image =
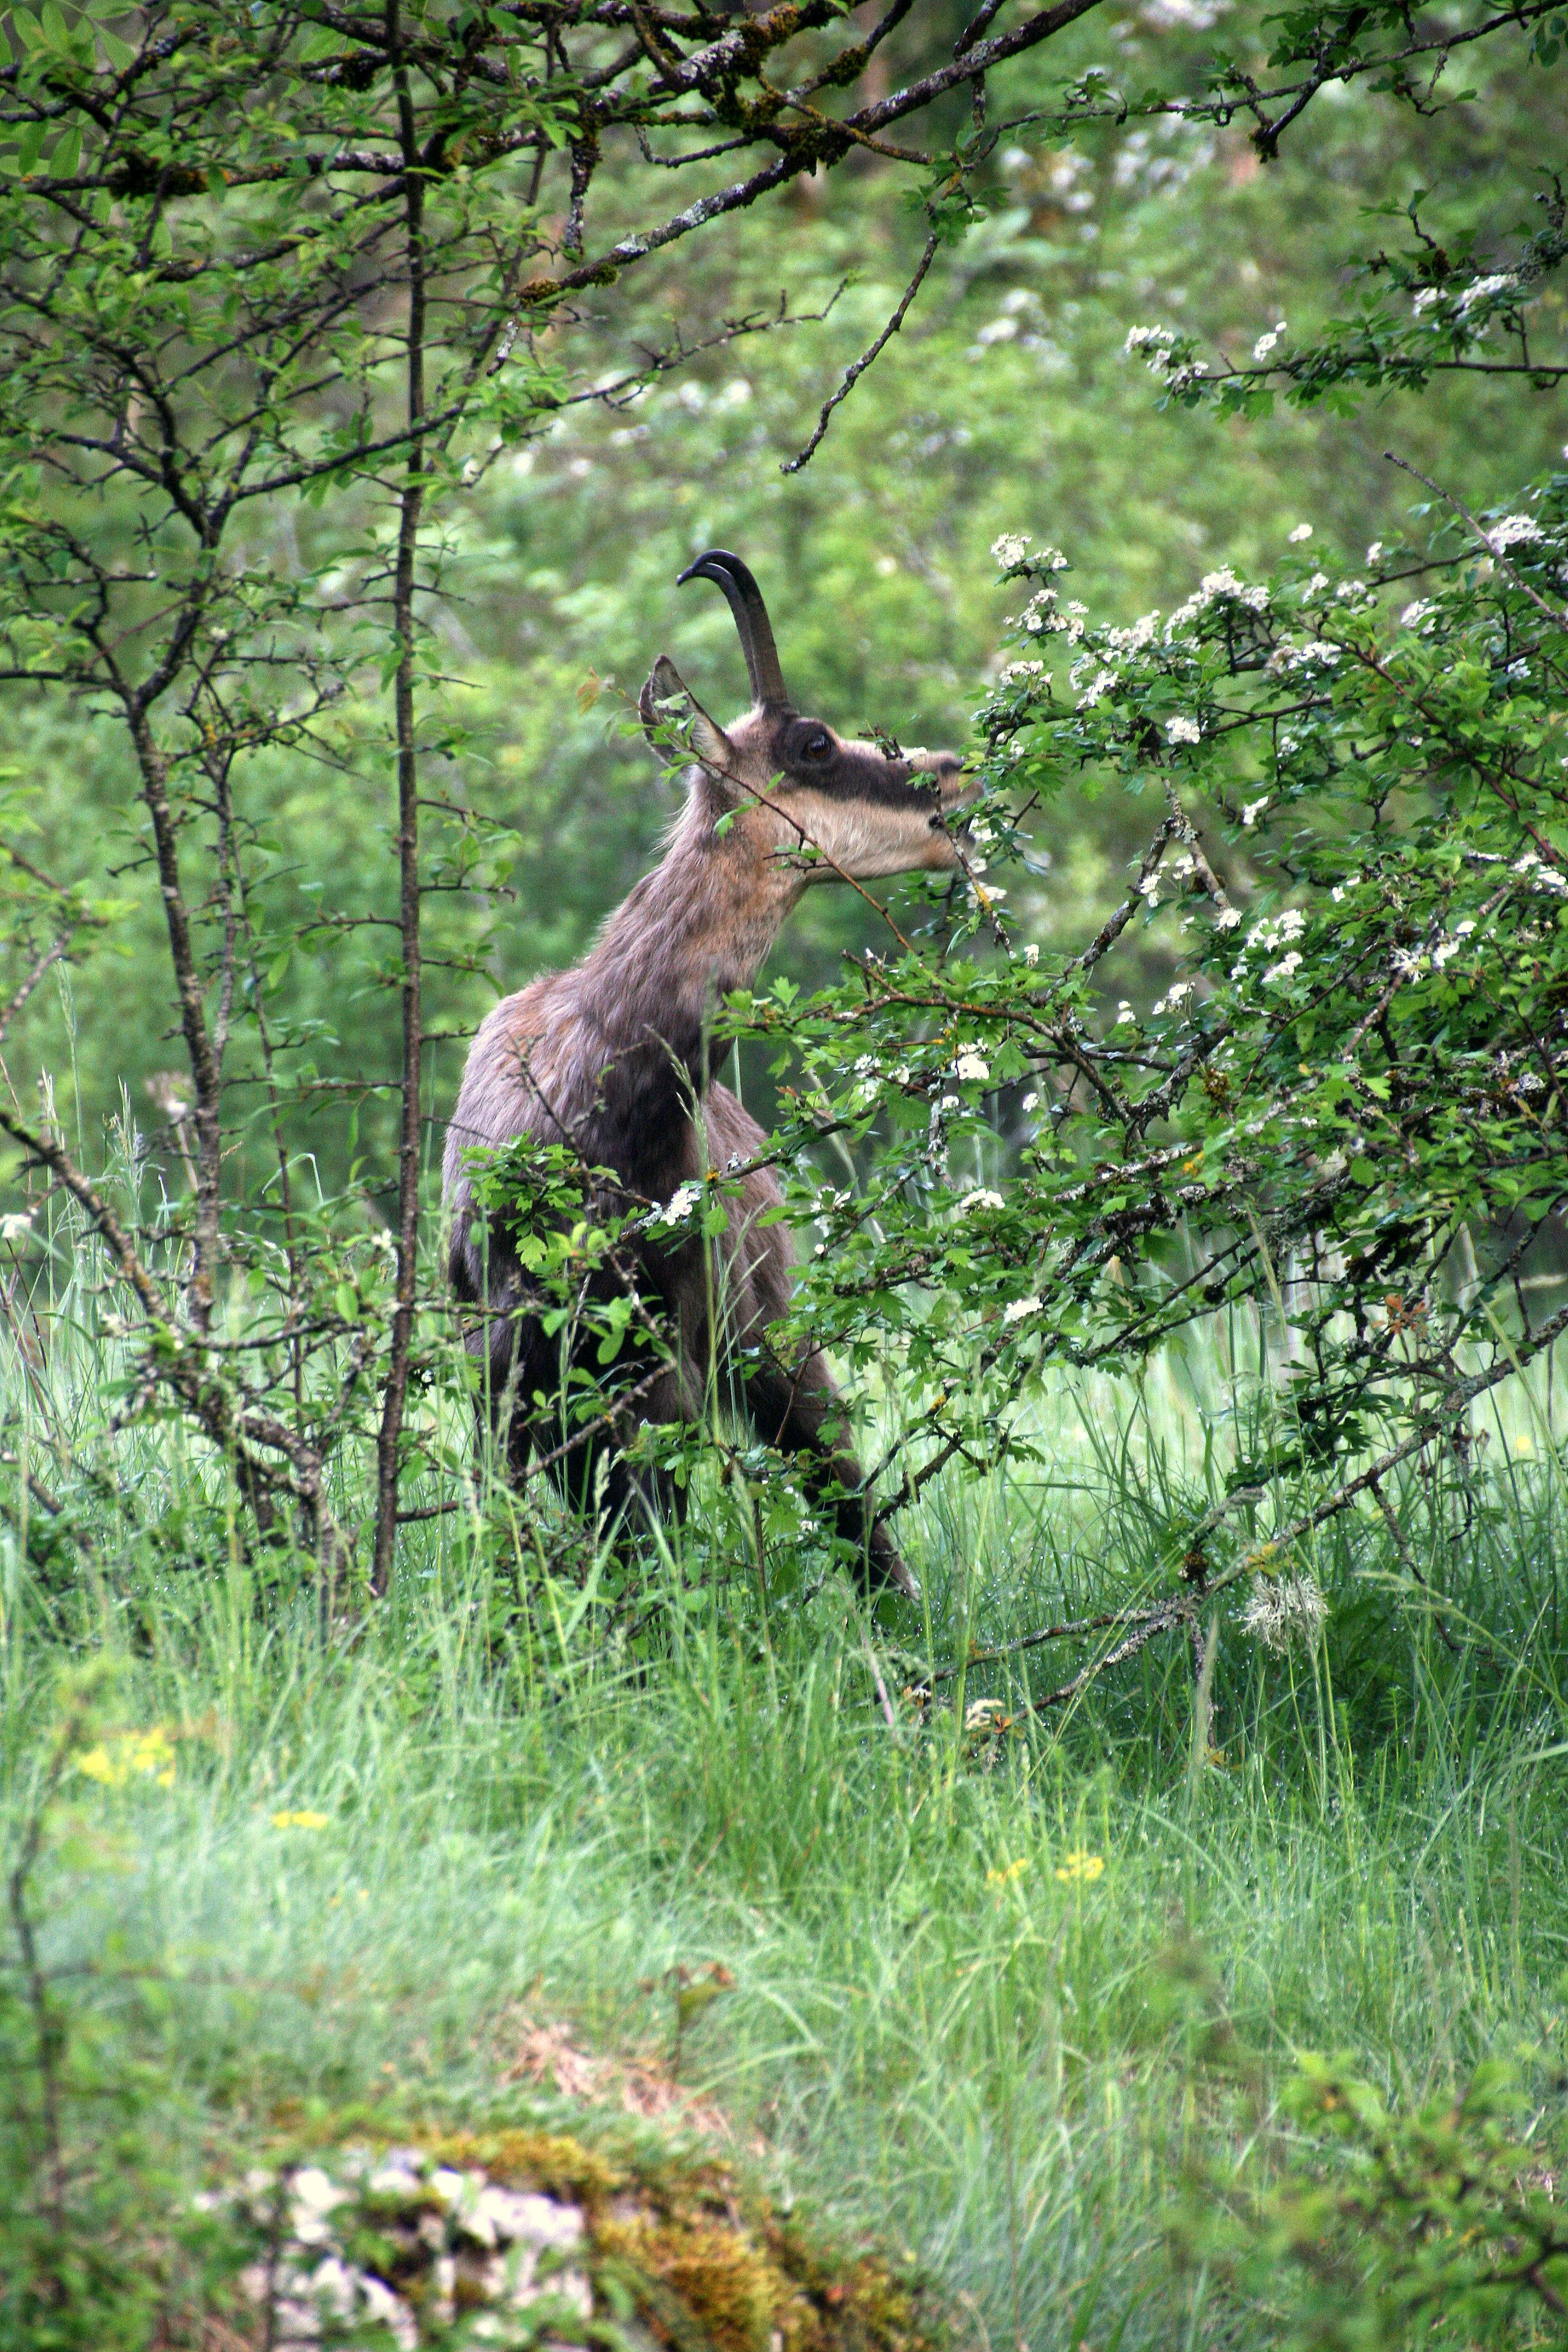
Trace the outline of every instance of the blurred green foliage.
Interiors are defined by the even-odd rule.
[[[1309,142],[1261,166],[1241,124],[1086,121],[1068,142],[1026,126],[1001,140],[977,184],[996,208],[940,256],[906,326],[841,408],[809,467],[783,475],[843,367],[887,320],[924,236],[894,169],[866,154],[742,218],[718,245],[681,247],[617,293],[613,322],[595,323],[588,296],[569,344],[580,383],[621,372],[643,346],[698,345],[788,300],[791,327],[723,341],[628,404],[567,406],[541,436],[502,451],[447,520],[444,593],[428,607],[448,672],[435,787],[509,828],[510,902],[490,969],[497,990],[571,959],[657,851],[673,794],[626,719],[654,655],[665,649],[720,711],[741,701],[741,667],[722,608],[676,594],[674,573],[703,544],[735,546],[761,575],[800,695],[837,724],[961,746],[997,657],[1006,601],[985,550],[1001,530],[1026,530],[1069,551],[1079,594],[1110,620],[1179,600],[1214,563],[1269,564],[1300,519],[1347,559],[1408,510],[1412,486],[1383,458],[1390,446],[1479,507],[1550,461],[1565,429],[1562,394],[1450,375],[1427,392],[1252,420],[1157,412],[1159,387],[1121,349],[1132,326],[1166,319],[1237,364],[1282,317],[1299,341],[1352,304],[1357,256],[1410,234],[1366,216],[1428,189],[1422,219],[1456,251],[1512,244],[1531,230],[1556,125],[1549,90],[1520,33],[1475,63],[1478,95],[1420,115],[1357,85],[1330,87]],[[5,764],[38,787],[39,862],[134,904],[90,974],[46,989],[6,1049],[10,1080],[23,1093],[47,1066],[68,1124],[93,1144],[124,1099],[149,1125],[148,1080],[176,1061],[160,913],[127,754],[111,728],[44,688],[6,688]],[[271,862],[269,998],[335,1073],[385,1072],[395,1058],[395,999],[384,989],[375,932],[323,929],[307,953],[282,944],[290,924],[389,905],[391,804],[372,760],[328,765],[292,752],[251,780]],[[1037,838],[1051,870],[1013,901],[1026,935],[1068,945],[1109,908],[1143,825],[1132,803],[1061,799]],[[1207,0],[1152,0],[1069,33],[1014,69],[1007,98],[1023,113],[1104,51],[1108,22],[1125,87],[1199,67],[1228,20]],[[373,518],[351,497],[320,509],[282,495],[249,513],[239,563],[263,574],[322,572],[322,603],[346,598],[384,554]],[[815,894],[778,951],[800,978],[824,979],[871,919],[847,894]],[[465,1037],[489,1001],[476,979],[432,968],[430,1115],[450,1097]],[[374,1108],[344,1120],[332,1097],[300,1136],[331,1183],[382,1138]],[[478,940],[496,902],[436,901],[434,955]],[[1171,969],[1151,947],[1142,986],[1154,995]]]

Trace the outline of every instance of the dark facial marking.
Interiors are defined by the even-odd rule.
[[[891,761],[881,751],[844,744],[821,722],[807,719],[792,719],[776,744],[774,753],[784,772],[793,781],[833,797],[904,808],[939,805],[940,792],[935,781],[915,773],[904,761]]]

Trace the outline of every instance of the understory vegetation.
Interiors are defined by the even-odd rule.
[[[663,2120],[756,2180],[801,2224],[877,2244],[938,2282],[959,2338],[1003,2345],[1277,2341],[1401,2341],[1394,2287],[1368,2284],[1370,2221],[1326,2258],[1331,2218],[1255,2200],[1345,2179],[1303,2052],[1402,2119],[1473,2101],[1458,2158],[1473,2169],[1488,2130],[1503,2140],[1490,2227],[1513,2243],[1497,2200],[1554,2181],[1563,2146],[1563,1494],[1535,1394],[1508,1393],[1474,1452],[1396,1491],[1402,1543],[1373,1517],[1335,1521],[1307,1553],[1328,1617],[1301,1643],[1243,1607],[1222,1616],[1198,1733],[1186,1641],[1093,1683],[1059,1718],[1028,1712],[1057,1675],[1047,1646],[985,1663],[1006,1642],[1159,1589],[1163,1550],[1261,1408],[1243,1363],[1231,1406],[1207,1361],[1132,1404],[1091,1389],[1053,1395],[1041,1420],[1052,1472],[929,1488],[909,1542],[929,1612],[879,1623],[843,1581],[764,1606],[745,1567],[716,1585],[674,1556],[644,1588],[658,1630],[631,1649],[584,1591],[457,1519],[428,1524],[384,1610],[326,1626],[316,1590],[267,1603],[238,1550],[171,1553],[160,1523],[183,1499],[164,1453],[79,1536],[97,1545],[53,1600],[11,1570],[5,1635],[7,1817],[16,1853],[64,1727],[65,1763],[20,1899],[50,1970],[43,2011],[7,1976],[6,2340],[28,2344],[184,2341],[199,2308],[245,2323],[237,2248],[189,2200],[270,2152],[331,2167],[334,2147],[526,2124],[614,2147],[628,2071]],[[39,2038],[53,2035],[69,2242],[51,2234]]]

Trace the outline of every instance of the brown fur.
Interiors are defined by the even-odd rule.
[[[718,998],[752,981],[790,909],[813,880],[952,867],[955,851],[938,817],[963,796],[957,760],[917,751],[894,760],[784,709],[757,708],[725,732],[706,717],[662,659],[649,683],[656,700],[681,712],[697,760],[666,856],[609,918],[593,951],[572,971],[546,975],[495,1006],[474,1038],[447,1133],[444,1181],[452,1221],[450,1275],[460,1299],[487,1306],[491,1395],[514,1469],[561,1443],[561,1430],[537,1418],[533,1399],[559,1386],[560,1362],[535,1319],[526,1278],[513,1254],[475,1217],[467,1154],[524,1135],[571,1146],[586,1166],[611,1169],[632,1202],[665,1202],[681,1183],[764,1154],[765,1133],[706,1068],[705,1025]],[[913,1582],[865,1496],[833,1383],[818,1352],[787,1362],[767,1348],[766,1333],[789,1305],[794,1268],[785,1227],[757,1222],[782,1196],[770,1170],[747,1173],[710,1255],[698,1241],[637,1244],[636,1285],[676,1335],[674,1363],[641,1398],[631,1420],[695,1420],[709,1401],[745,1411],[764,1440],[804,1456],[810,1483],[847,1490],[838,1507],[842,1529],[866,1547],[872,1573],[910,1591]],[[561,1483],[583,1507],[668,1503],[647,1480],[635,1484],[604,1437],[572,1444]],[[712,1367],[723,1392],[710,1396]]]

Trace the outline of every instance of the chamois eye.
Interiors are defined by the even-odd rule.
[[[813,761],[820,761],[828,756],[832,748],[830,740],[826,733],[818,732],[809,737],[803,748],[803,757]]]

